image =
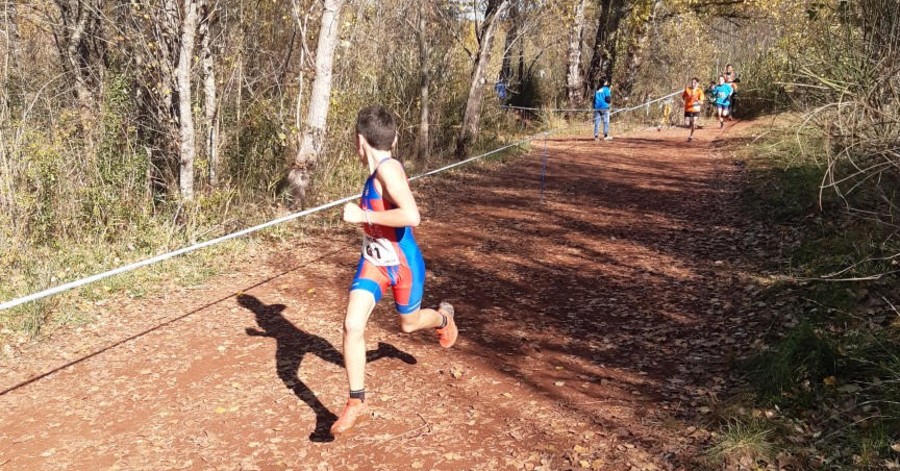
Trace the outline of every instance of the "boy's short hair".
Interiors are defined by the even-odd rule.
[[[391,150],[396,136],[396,127],[394,119],[391,113],[383,107],[375,105],[364,108],[360,110],[357,117],[356,128],[357,134],[362,135],[373,148],[384,151]]]
[[[691,80],[693,81],[691,82],[695,82],[700,83],[700,81],[697,77],[693,77]]]

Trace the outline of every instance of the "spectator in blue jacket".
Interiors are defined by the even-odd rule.
[[[501,105],[505,105],[507,101],[508,95],[508,86],[505,79],[501,76],[495,84],[494,89],[497,95],[499,101]]]
[[[603,134],[606,141],[613,140],[609,133],[609,128],[611,101],[611,92],[608,78],[603,80],[603,86],[594,93],[593,103],[594,117],[594,139],[596,142],[599,138],[599,127],[602,119],[603,124]]]

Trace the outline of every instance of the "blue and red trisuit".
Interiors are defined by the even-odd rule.
[[[365,224],[362,251],[355,277],[349,290],[364,290],[372,293],[377,304],[387,287],[392,288],[396,309],[401,315],[413,313],[421,307],[425,277],[425,264],[420,250],[415,240],[412,227],[392,227],[374,224]],[[380,194],[375,185],[376,176],[379,166],[391,158],[386,158],[379,162],[375,169],[366,181],[361,195],[360,206],[363,210],[376,212],[394,209],[395,205]]]

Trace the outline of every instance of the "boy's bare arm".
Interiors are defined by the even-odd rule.
[[[383,192],[383,197],[387,197],[395,204],[396,208],[386,211],[369,211],[367,215],[358,205],[349,202],[344,208],[344,221],[357,224],[366,223],[381,225],[391,227],[401,227],[418,226],[420,222],[420,215],[414,198],[411,192],[406,175],[400,162],[393,160],[383,164],[379,169],[377,177],[382,184]]]

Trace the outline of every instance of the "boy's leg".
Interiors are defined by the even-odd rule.
[[[458,334],[458,329],[456,325],[453,306],[447,302],[442,302],[438,310],[430,309],[420,309],[414,312],[407,314],[402,314],[400,318],[401,330],[406,333],[410,333],[419,330],[429,328],[433,328],[437,330],[440,345],[445,348],[450,348],[455,344]]]
[[[351,396],[338,419],[331,428],[332,434],[337,435],[345,433],[351,429],[357,421],[364,417],[368,409],[364,398],[365,379],[366,351],[364,333],[367,322],[376,303],[375,297],[371,292],[361,289],[355,289],[351,291],[344,323],[343,350],[345,364]],[[355,393],[363,397],[352,397]]]
[[[610,112],[611,111],[607,110],[606,109],[603,113],[603,123],[604,137],[608,137],[609,135]]]
[[[351,291],[344,323],[343,347],[344,359],[350,390],[362,390],[365,386],[365,367],[366,363],[365,328],[372,311],[376,305],[374,296],[368,291],[358,289]]]
[[[595,140],[598,139],[599,134],[600,116],[600,112],[595,110],[594,113],[594,126],[593,135]]]
[[[453,307],[448,303],[442,302],[438,310],[420,308],[423,297],[426,271],[424,261],[420,252],[417,248],[404,250],[404,256],[408,265],[399,269],[399,281],[393,287],[395,306],[400,317],[400,327],[403,332],[409,333],[428,328],[436,329],[442,347],[449,348],[454,344],[458,333],[455,322]]]
[[[433,309],[419,309],[411,313],[400,315],[400,322],[401,330],[405,333],[411,333],[422,329],[431,328],[437,328],[441,327],[443,320],[442,314]]]

